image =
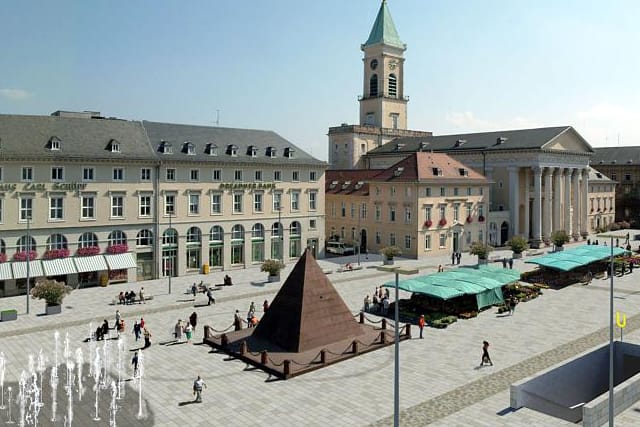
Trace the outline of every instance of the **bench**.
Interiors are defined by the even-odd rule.
[[[346,268],[346,266],[342,266],[336,270],[338,271],[336,272],[345,272],[361,270],[363,269],[363,266],[351,266],[350,268]]]
[[[543,251],[537,250],[539,251],[530,251],[526,252],[526,255],[529,256],[534,256],[543,255],[544,253],[544,251]]]

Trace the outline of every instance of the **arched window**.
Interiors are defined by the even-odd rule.
[[[147,229],[143,229],[137,234],[136,241],[137,246],[152,246],[153,244],[153,235],[152,231]]]
[[[91,247],[97,247],[98,245],[98,239],[96,235],[96,234],[90,232],[86,232],[81,235],[79,239],[78,244],[80,248]]]
[[[209,240],[212,242],[223,242],[224,240],[224,231],[222,227],[218,226],[213,226],[210,231],[210,236]]]
[[[239,264],[244,263],[244,229],[242,225],[237,224],[233,226],[231,233],[231,264]]]
[[[162,244],[164,245],[173,246],[177,246],[178,242],[178,235],[175,229],[168,229],[163,233]]]
[[[272,226],[272,235],[273,237],[277,236],[281,236],[283,235],[282,230],[282,224],[280,223],[274,223]]]
[[[265,245],[264,241],[265,233],[265,229],[263,225],[257,222],[252,228],[252,259],[251,257],[252,262],[260,262],[265,260],[264,251]]]
[[[186,246],[187,268],[192,269],[199,269],[201,265],[201,245],[202,235],[201,230],[197,227],[192,227],[188,229],[186,239],[187,239]]]
[[[231,239],[234,240],[244,240],[244,229],[242,225],[237,224],[233,226]]]
[[[224,243],[224,231],[222,227],[216,225],[210,229],[209,238],[209,263],[210,267],[223,267]]]
[[[291,236],[297,236],[299,237],[301,233],[301,224],[297,221],[293,221],[290,226],[290,232]]]
[[[388,84],[388,96],[394,98],[398,97],[397,96],[397,80],[396,75],[392,73],[392,74],[389,75]]]
[[[17,251],[20,252],[31,251],[35,251],[36,249],[36,244],[35,239],[31,236],[23,236],[18,239],[17,244]]]
[[[0,239],[0,253],[5,254],[6,252],[6,245],[3,239]]]
[[[378,95],[378,79],[377,74],[373,74],[370,78],[370,84],[369,93],[370,97],[377,97]]]
[[[199,228],[197,227],[191,227],[187,232],[187,244],[192,243],[200,243],[201,241],[201,234],[202,234]]]
[[[110,233],[108,237],[109,245],[112,246],[117,244],[122,245],[126,245],[127,243],[127,237],[125,233],[119,230],[115,230]]]
[[[261,223],[256,223],[252,228],[252,239],[264,239],[264,227]]]
[[[66,237],[61,234],[52,234],[47,240],[47,250],[62,249],[67,249],[68,246]]]
[[[302,248],[301,243],[301,224],[297,221],[293,221],[290,226],[289,254],[291,258],[300,256]]]

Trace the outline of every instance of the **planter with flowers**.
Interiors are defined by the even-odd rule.
[[[447,220],[445,218],[441,218],[443,219],[440,219],[438,224],[439,224],[440,227],[443,227],[447,225]]]
[[[7,257],[6,253],[0,253],[0,263],[3,263],[7,261]]]
[[[383,264],[386,265],[393,265],[394,263],[393,259],[397,256],[400,256],[402,253],[400,248],[396,246],[386,246],[380,250],[380,254],[383,255]]]
[[[126,244],[115,244],[107,247],[106,252],[109,254],[119,254],[128,252],[128,245]]]
[[[468,223],[472,223],[473,221],[473,220],[472,216],[468,216],[466,219],[467,224]]]
[[[429,228],[433,225],[433,224],[432,220],[429,219],[424,222],[424,227]]]
[[[46,314],[57,314],[61,312],[61,305],[65,296],[71,292],[72,288],[68,286],[63,282],[59,282],[53,279],[48,279],[44,278],[37,281],[35,286],[31,291],[32,298],[37,299],[44,299],[46,303]]]
[[[46,250],[44,254],[43,255],[43,259],[48,259],[48,260],[61,258],[65,258],[69,256],[69,250],[65,248],[61,248],[63,249],[52,249]]]
[[[20,251],[16,252],[13,256],[13,260],[18,262],[27,261],[27,257],[31,262],[37,258],[37,252],[33,250],[30,251]]]
[[[482,223],[485,221],[485,217],[482,215],[481,214],[478,218],[478,220],[481,224]]]
[[[100,250],[99,246],[89,246],[87,247],[82,247],[77,249],[76,254],[78,256],[92,256],[100,254]]]
[[[489,245],[485,244],[481,242],[474,242],[471,246],[469,252],[473,255],[478,255],[478,264],[487,264],[489,254],[493,251],[493,247]]]
[[[261,268],[261,272],[268,272],[268,282],[276,282],[280,281],[280,271],[284,268],[284,264],[281,260],[273,259],[268,259],[263,262]]]

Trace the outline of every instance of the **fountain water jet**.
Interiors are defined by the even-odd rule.
[[[25,425],[26,407],[25,409],[26,391],[26,373],[23,369],[20,376],[19,385],[19,392],[18,396],[19,408],[20,411],[19,416],[19,423],[20,427],[24,427]]]
[[[65,417],[65,426],[71,427],[73,418],[73,390],[74,378],[73,374],[74,368],[74,364],[71,359],[67,359],[66,363],[67,369],[67,384],[65,388],[67,393],[68,399],[67,415]]]
[[[91,358],[92,358],[95,352],[96,344],[93,328],[93,324],[94,323],[90,322],[89,327],[89,376],[92,377],[94,376],[93,365],[91,362]]]
[[[95,414],[94,421],[100,421],[99,412],[99,399],[100,381],[101,367],[100,352],[97,348],[95,352],[94,369],[94,381],[95,385],[94,388],[96,396],[95,401]]]
[[[57,389],[58,383],[57,366],[53,366],[51,370],[50,377],[51,392],[52,400],[52,414],[51,421],[54,422],[56,421],[57,401]]]
[[[121,399],[124,395],[123,386],[122,376],[123,362],[123,350],[125,346],[126,339],[122,335],[117,344],[118,352],[117,368],[118,374],[118,383],[117,381],[118,394],[117,399]]]
[[[78,389],[78,400],[81,401],[82,399],[82,395],[84,390],[82,382],[83,355],[82,348],[77,348],[75,353],[76,357],[77,375]]]
[[[11,405],[12,399],[12,387],[9,386],[7,389],[8,391],[9,400],[8,411],[8,418],[7,424],[11,424],[15,423],[12,419],[12,415],[11,411],[12,403]]]
[[[46,370],[46,359],[43,354],[42,348],[41,348],[38,355],[37,370],[39,374],[40,384],[40,388],[39,386],[40,391],[39,395],[40,401],[39,400],[40,405],[43,405],[43,377],[44,373]]]
[[[4,400],[4,386],[5,372],[6,360],[3,352],[0,352],[0,405],[0,409],[5,409]]]
[[[54,333],[54,366],[58,367],[58,360],[59,340],[59,332],[56,330]]]
[[[139,393],[138,412],[137,416],[139,420],[143,418],[142,402],[142,383],[144,371],[144,357],[142,352],[138,352],[138,381]]]
[[[111,392],[110,415],[110,427],[116,427],[116,415],[118,408],[116,401],[117,388],[115,383],[112,379],[111,384]]]

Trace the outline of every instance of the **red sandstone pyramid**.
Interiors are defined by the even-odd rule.
[[[252,335],[272,342],[288,352],[302,352],[347,339],[352,339],[365,333],[363,327],[356,321],[348,307],[311,254],[308,248],[298,261],[258,325]]]

